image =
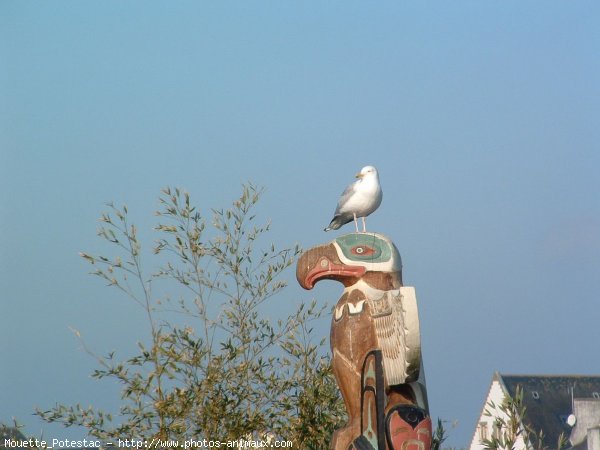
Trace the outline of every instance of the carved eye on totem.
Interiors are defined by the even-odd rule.
[[[357,245],[351,248],[351,252],[353,255],[360,256],[368,256],[372,255],[376,253],[376,250],[369,246],[362,244],[364,245]]]
[[[346,261],[376,263],[382,263],[390,261],[393,255],[397,255],[397,251],[391,242],[380,237],[374,234],[364,233],[353,233],[338,237],[335,241],[337,250],[341,252],[340,257],[346,258]]]

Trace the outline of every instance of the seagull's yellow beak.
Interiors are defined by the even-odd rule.
[[[355,177],[356,178],[361,179],[364,175],[360,172],[356,174]]]

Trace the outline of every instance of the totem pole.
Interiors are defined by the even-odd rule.
[[[429,414],[421,351],[417,304],[414,287],[402,286],[402,266],[400,254],[391,240],[382,234],[362,232],[343,235],[326,244],[314,247],[304,252],[297,264],[297,280],[304,289],[312,289],[318,280],[329,279],[341,282],[346,287],[333,312],[330,336],[334,374],[345,404],[349,420],[345,427],[335,431],[331,444],[332,450],[431,450],[432,426]]]

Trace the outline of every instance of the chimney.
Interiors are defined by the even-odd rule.
[[[574,425],[569,424],[573,427],[569,439],[572,446],[577,446],[587,439],[588,441],[588,450],[600,450],[600,441],[596,440],[596,447],[589,447],[592,443],[589,441],[590,437],[590,431],[595,429],[596,435],[592,436],[592,440],[600,437],[597,435],[600,424],[600,400],[595,398],[574,399],[573,417],[574,421]]]
[[[600,450],[600,425],[595,427],[587,429],[587,450]]]

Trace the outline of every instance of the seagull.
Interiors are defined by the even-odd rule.
[[[379,182],[378,173],[376,168],[372,166],[365,166],[361,170],[355,177],[359,179],[347,187],[341,196],[331,222],[323,231],[338,230],[341,226],[354,220],[356,231],[358,233],[358,217],[362,217],[363,232],[366,232],[366,224],[365,217],[371,214],[380,206],[382,199],[382,191]]]

